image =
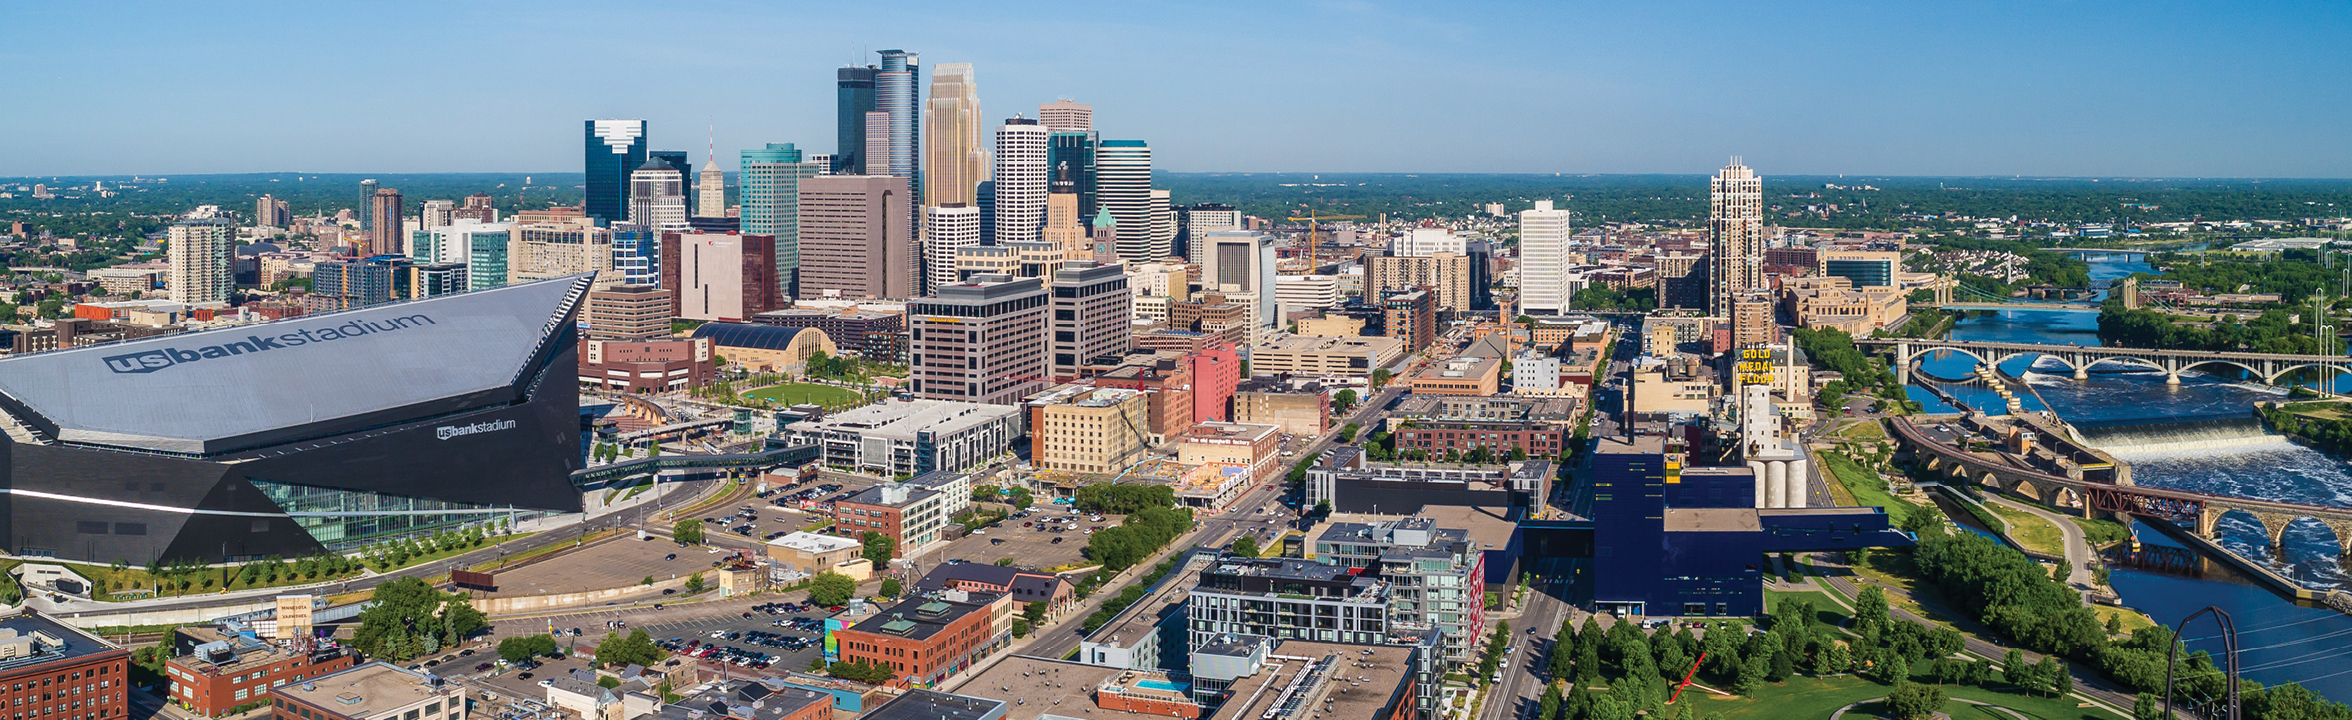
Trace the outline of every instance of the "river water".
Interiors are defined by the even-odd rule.
[[[2299,682],[2332,699],[2352,703],[2352,618],[2324,608],[2302,608],[2225,571],[2199,580],[2118,568],[2110,580],[2126,604],[2170,625],[2211,604],[2231,613],[2240,625],[2245,678],[2269,684]],[[2352,506],[2352,465],[2274,436],[2244,428],[2241,422],[2205,432],[2111,432],[2096,441],[2131,467],[2136,484],[2254,498]],[[2088,380],[2076,381],[2063,363],[2023,356],[2001,364],[2004,373],[2025,378],[2036,393],[2019,398],[2025,411],[2050,410],[2069,423],[2106,425],[2250,415],[2251,403],[2280,396],[2279,391],[2211,374],[2184,374],[2178,387],[2165,385],[2163,374],[2116,363],[2094,366]],[[2255,519],[2235,512],[2219,520],[2220,543],[2244,557],[2262,559],[2273,569],[2311,587],[2332,587],[2348,582],[2332,532],[2313,520],[2299,521],[2288,528],[2277,552]],[[1951,339],[2096,345],[2096,312],[2008,311],[1958,322]],[[1952,353],[1922,360],[1920,370],[1941,378],[1968,378],[1978,361]],[[1939,386],[1972,407],[1998,413],[2006,410],[1995,391],[1949,382]],[[2095,282],[2151,270],[2145,262],[2091,262]],[[2159,531],[2135,525],[2134,532],[2142,541],[2178,545]],[[1908,392],[1936,412],[1952,409],[1917,386]],[[2209,631],[2187,630],[2189,638],[2213,636],[2209,622],[2199,621]],[[2191,646],[2220,652],[2219,640],[2205,640]]]

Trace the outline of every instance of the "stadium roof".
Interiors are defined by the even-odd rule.
[[[721,346],[773,350],[788,350],[795,337],[804,332],[821,332],[815,329],[754,324],[719,322],[710,322],[696,327],[690,337],[712,339],[715,344]]]
[[[584,275],[362,309],[0,359],[0,408],[62,442],[185,454],[208,455],[406,421],[511,401],[520,394],[519,382],[586,291],[592,277]]]

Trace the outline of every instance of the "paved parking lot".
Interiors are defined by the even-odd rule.
[[[700,640],[702,646],[714,645],[774,657],[767,671],[772,674],[805,670],[822,654],[822,630],[810,631],[788,626],[777,626],[775,622],[792,618],[809,618],[820,622],[831,614],[822,608],[816,608],[813,612],[772,614],[756,610],[744,610],[752,615],[746,619],[739,614],[729,617],[669,620],[631,627],[645,629],[658,644],[677,639],[677,646]],[[772,633],[787,638],[798,637],[818,641],[804,648],[777,647],[759,644],[747,635],[755,631]],[[733,640],[713,639],[712,632],[747,634]],[[702,661],[707,665],[716,665],[720,660],[716,657]],[[762,596],[768,602],[782,602],[771,596]]]
[[[825,472],[815,481],[801,485],[773,488],[768,498],[750,498],[734,507],[715,508],[703,514],[706,532],[714,536],[722,535],[758,542],[799,530],[821,521],[830,523],[831,515],[821,512],[800,510],[795,496],[803,491],[826,486],[839,486],[836,491],[816,493],[815,498],[828,499],[858,491],[876,484],[873,479]],[[757,518],[746,523],[737,513],[743,504],[750,504]],[[746,532],[736,532],[736,528],[745,528]]]
[[[1009,518],[998,525],[961,538],[925,555],[924,560],[933,562],[959,558],[972,563],[991,564],[1002,558],[1011,558],[1017,566],[1040,570],[1086,563],[1082,553],[1089,536],[1085,531],[1096,526],[1106,528],[1115,527],[1124,517],[1111,514],[1096,522],[1086,515],[1069,515],[1066,506],[1043,504],[1033,507],[1026,518]],[[1040,526],[1045,519],[1065,517],[1077,519],[1064,532],[1053,533]]]
[[[635,584],[650,576],[658,581],[708,570],[721,553],[717,549],[703,547],[681,548],[665,539],[638,540],[632,536],[608,541],[535,564],[496,573],[499,590],[492,597],[512,597],[606,589]]]

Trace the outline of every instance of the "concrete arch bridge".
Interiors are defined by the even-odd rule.
[[[1897,439],[1917,453],[1928,469],[1963,483],[2003,491],[2086,517],[2126,515],[2164,519],[2191,528],[2200,537],[2215,538],[2215,523],[2228,512],[2241,512],[2257,520],[2275,550],[2290,525],[2305,519],[2316,521],[2333,532],[2340,556],[2352,561],[2352,508],[2271,501],[2100,482],[2052,474],[1972,452],[1939,441],[1905,418],[1891,418]]]
[[[1912,364],[1932,352],[1945,351],[1961,353],[1991,366],[2025,355],[2046,356],[2066,364],[2076,379],[2086,379],[2089,367],[2107,361],[2146,367],[2166,374],[2166,384],[2179,384],[2179,374],[2201,365],[2221,365],[2239,368],[2271,385],[2287,374],[2306,369],[2321,369],[2336,375],[2352,374],[2352,357],[2342,356],[2142,349],[2132,348],[1899,338],[1854,339],[1856,346],[1883,349],[1892,357],[1901,382],[1908,383]]]

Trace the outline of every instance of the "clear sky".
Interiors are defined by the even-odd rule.
[[[1094,105],[1104,138],[1149,140],[1159,168],[1181,171],[1707,173],[1735,153],[1766,174],[2352,177],[2352,2],[1720,2],[1044,2],[636,2],[0,2],[0,175],[255,172],[579,171],[584,118],[646,118],[655,149],[692,149],[699,167],[710,123],[728,169],[735,148],[788,141],[820,153],[833,150],[834,67],[874,62],[873,49],[919,51],[925,64],[973,62],[984,113],[1001,119],[1061,96]]]

